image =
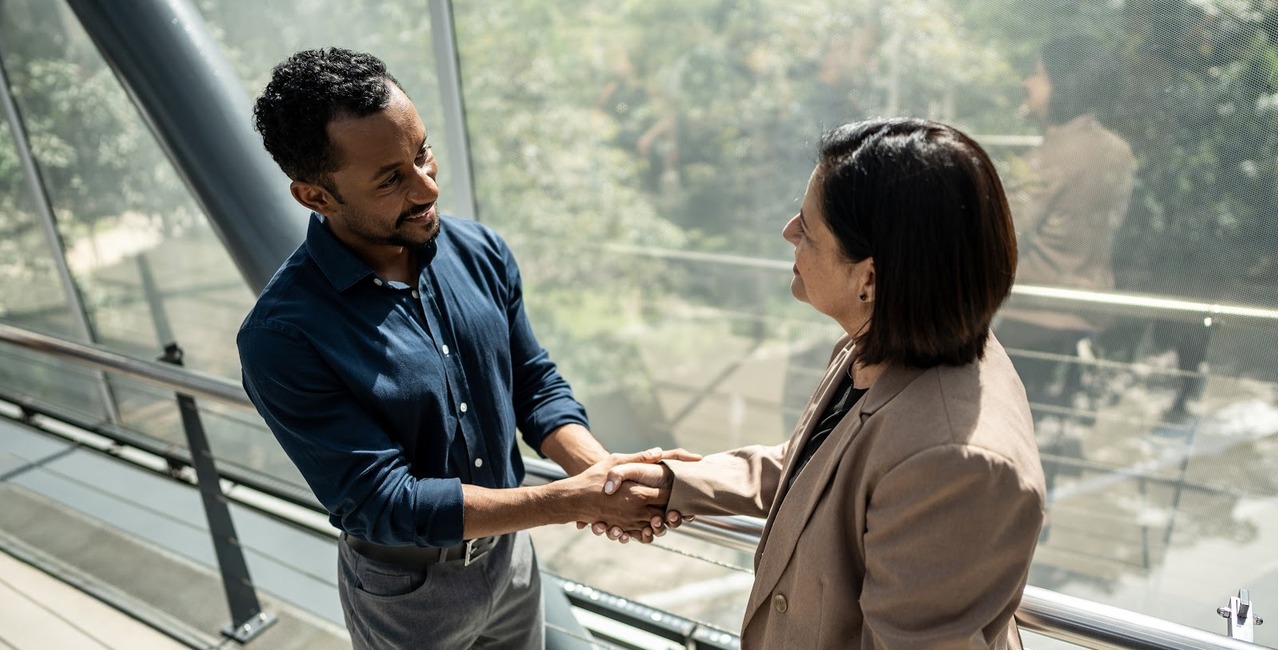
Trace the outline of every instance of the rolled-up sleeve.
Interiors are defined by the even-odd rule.
[[[525,441],[539,453],[542,441],[557,428],[572,423],[589,426],[585,409],[574,397],[570,385],[562,376],[547,352],[538,341],[525,311],[520,273],[511,251],[502,242],[501,247],[508,291],[506,306],[507,317],[510,324],[510,345],[513,381],[513,404],[519,429]]]
[[[461,542],[463,526],[463,493],[458,478],[417,478],[412,475],[402,447],[351,397],[351,393],[300,332],[268,323],[245,326],[237,337],[245,389],[264,420],[339,529],[372,542],[390,545],[446,546]]]

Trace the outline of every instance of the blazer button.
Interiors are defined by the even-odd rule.
[[[777,612],[784,613],[788,610],[788,602],[784,595],[780,594],[775,594],[773,600],[773,605]]]

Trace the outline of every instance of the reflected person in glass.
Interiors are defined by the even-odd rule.
[[[672,490],[666,517],[739,514],[768,517],[755,557],[755,578],[741,629],[742,648],[1021,648],[1015,615],[1044,516],[1044,483],[1024,389],[1006,353],[990,332],[991,319],[1010,292],[1017,262],[1014,230],[1001,182],[988,156],[976,142],[949,125],[902,117],[843,125],[825,136],[799,212],[782,231],[794,248],[792,295],[839,323],[846,333],[834,347],[827,370],[790,439],[774,446],[755,445],[706,456],[702,461],[617,466],[608,475],[613,487],[635,481]]]
[[[601,491],[607,469],[621,461],[658,460],[658,452],[609,456],[589,431],[585,411],[534,335],[524,308],[520,274],[511,250],[498,234],[474,221],[447,217],[439,212],[438,164],[417,109],[379,59],[369,54],[330,48],[299,52],[277,66],[255,106],[255,123],[267,149],[290,179],[293,198],[311,212],[306,240],[273,276],[237,335],[245,388],[260,414],[341,532],[337,586],[354,648],[502,648],[538,650],[544,647],[543,603],[537,560],[525,529],[544,524],[598,520],[638,528],[662,511],[668,491],[641,487],[616,498]],[[547,485],[520,487],[525,472],[515,438],[517,427],[528,445],[561,465],[570,477]]]
[[[1017,229],[1020,258],[1017,282],[1103,292],[1114,290],[1113,245],[1115,235],[1127,214],[1138,162],[1126,140],[1106,126],[1116,108],[1121,88],[1120,60],[1114,52],[1090,36],[1072,35],[1054,39],[1042,48],[1033,73],[1024,80],[1025,98],[1022,110],[1045,127],[1041,143],[1026,154],[1023,165],[1013,164],[1008,185],[1009,199]],[[1081,355],[1092,356],[1098,337],[1113,323],[1101,310],[1067,302],[1064,307],[1010,307],[1001,313],[996,335],[1015,353],[1013,357],[1039,421],[1050,410],[1064,412],[1075,407],[1083,389]],[[1040,437],[1058,453],[1078,457],[1079,444],[1072,431],[1040,426]],[[1020,350],[1054,355],[1053,360],[1016,353]]]

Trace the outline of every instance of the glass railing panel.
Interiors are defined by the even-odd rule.
[[[233,476],[246,477],[267,487],[278,488],[289,494],[301,495],[309,502],[315,502],[304,481],[256,412],[243,406],[223,404],[215,400],[196,398],[199,419],[219,469]],[[175,393],[129,378],[115,376],[113,384],[122,415],[127,422],[130,432],[144,435],[158,442],[185,449],[187,443],[187,435]]]
[[[624,633],[627,624],[642,625],[656,621],[674,635],[693,633],[695,638],[730,640],[732,619],[739,617],[752,580],[748,566],[762,522],[758,519],[703,517],[685,526],[679,533],[648,547],[635,546],[635,555],[617,553],[617,544],[592,538],[567,526],[534,530],[542,554],[566,566],[568,574],[556,577],[578,606],[604,616],[586,616],[586,624],[601,633]],[[1093,647],[1132,643],[1145,647],[1245,647],[1212,631],[1200,631],[1131,610],[1036,587],[1028,588],[1018,613],[1032,642],[1027,647],[1074,647],[1029,634],[1029,630]],[[7,327],[4,335],[14,343],[90,361],[151,381],[169,382],[170,389],[190,391],[227,405],[245,406],[230,382],[172,371],[160,364],[127,360],[117,354]],[[562,475],[562,471],[547,461],[528,458],[529,478],[535,485]],[[38,418],[37,425],[84,441],[80,436],[57,424],[56,419]],[[111,428],[104,431],[127,446],[136,446],[139,437]],[[244,484],[242,468],[225,462],[220,466],[228,479]],[[1140,473],[1128,471],[1108,484],[1131,478],[1146,480]],[[139,456],[125,448],[119,455],[139,461]],[[81,484],[89,473],[79,470],[72,473]],[[144,460],[150,470],[164,472],[163,467]],[[1199,508],[1190,505],[1184,512],[1196,515]],[[645,569],[637,573],[631,570],[636,562]],[[86,441],[91,447],[102,448],[100,442]],[[5,409],[14,418],[17,408]],[[150,443],[143,449],[158,449]]]
[[[45,404],[68,411],[90,422],[103,422],[105,418],[99,374],[73,362],[53,358],[43,354],[7,345],[0,345],[0,392],[10,398],[27,397],[38,400]]]
[[[702,541],[670,533],[647,546],[632,542],[625,545],[578,530],[572,525],[535,528],[532,533],[542,569],[571,581],[722,630],[738,634],[753,579],[751,554],[715,546]]]
[[[1191,312],[1188,305],[1160,310],[1056,300],[1055,308],[1112,324],[1094,335],[1077,339],[1073,350],[1042,344],[1008,348],[1030,392],[1049,493],[1049,519],[1038,549],[1030,581],[1037,586],[1155,615],[1212,632],[1224,629],[1216,610],[1241,588],[1269,594],[1275,580],[1264,568],[1278,542],[1278,528],[1271,524],[1278,511],[1278,481],[1273,479],[1278,460],[1278,363],[1272,343],[1278,323],[1270,315],[1244,316],[1245,306],[1222,304],[1214,316]],[[1041,298],[1018,294],[1009,305],[1010,310],[1054,308]],[[1154,296],[1131,296],[1133,303]]]

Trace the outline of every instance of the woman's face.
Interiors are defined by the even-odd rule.
[[[783,235],[795,248],[795,261],[791,286],[792,293],[799,300],[811,304],[814,308],[838,321],[849,333],[858,334],[870,316],[873,299],[873,262],[871,257],[856,263],[848,260],[828,226],[821,208],[820,193],[820,167],[812,173],[799,213],[789,220],[783,230]],[[864,293],[866,301],[859,299]]]
[[[1044,121],[1047,117],[1052,90],[1052,85],[1041,59],[1036,65],[1034,73],[1022,81],[1026,92],[1026,96],[1023,107],[1026,114],[1030,115]]]

